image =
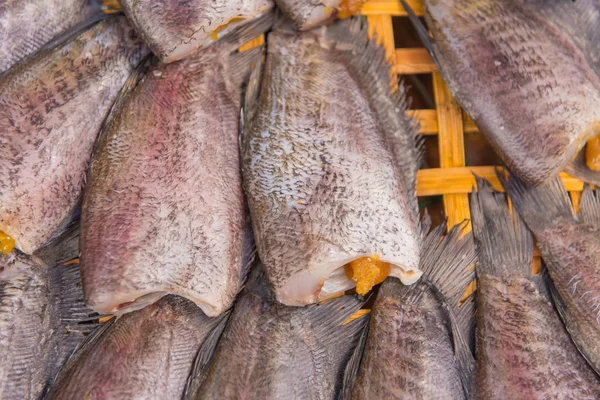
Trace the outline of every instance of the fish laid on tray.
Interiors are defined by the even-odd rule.
[[[73,263],[66,266],[54,266],[51,261],[57,259],[74,258],[78,252],[68,240],[66,246],[56,243],[44,252],[42,258],[20,254],[0,255],[0,399],[38,399],[47,388],[62,365],[75,349],[96,326],[89,318],[97,315],[85,306],[81,289],[78,263]]]
[[[344,392],[345,399],[398,399],[403,398],[426,399],[467,399],[471,372],[474,368],[475,361],[465,339],[469,334],[473,312],[473,305],[458,306],[467,286],[474,278],[474,272],[471,267],[475,260],[475,252],[471,234],[464,235],[461,225],[456,225],[446,238],[442,239],[447,227],[443,223],[431,233],[425,241],[421,253],[421,268],[424,280],[412,286],[404,286],[397,279],[389,278],[381,285],[373,307],[368,336],[356,380],[352,378],[353,373],[349,371]]]
[[[63,368],[49,392],[48,399],[142,399],[176,399],[181,398],[194,361],[199,351],[211,354],[226,322],[226,316],[209,319],[193,302],[178,296],[170,295],[164,297],[157,302],[143,309],[109,321],[92,333],[83,346],[75,352]]]
[[[545,399],[549,398],[590,399],[600,398],[600,380],[578,351],[561,321],[552,303],[548,287],[549,281],[545,272],[532,276],[533,239],[517,212],[511,217],[504,194],[494,193],[490,184],[478,178],[479,193],[473,193],[471,200],[471,210],[479,257],[476,268],[478,277],[476,341],[477,363],[474,381],[475,399]],[[561,235],[555,235],[555,242],[562,241]]]
[[[120,3],[124,11],[144,38],[152,51],[162,62],[167,63],[182,59],[213,43],[220,37],[234,30],[248,21],[270,12],[273,7],[272,0],[121,0]]]
[[[566,190],[558,178],[536,188],[528,186],[515,176],[511,176],[507,181],[502,178],[504,186],[510,196],[514,206],[519,212],[528,226],[533,232],[555,288],[553,294],[557,308],[575,344],[596,371],[600,373],[600,204],[598,196],[586,186],[582,194],[579,213],[575,214]]]
[[[343,18],[358,13],[360,6],[367,0],[275,0],[275,2],[285,15],[294,22],[295,26],[300,30],[307,30],[338,17]]]
[[[433,35],[433,40],[413,13],[412,18],[451,91],[488,139],[506,164],[522,179],[532,185],[537,185],[554,177],[570,163],[587,141],[600,133],[600,0],[562,0],[535,1],[517,0],[503,1],[425,0],[427,24]],[[588,168],[583,179],[600,178],[600,173],[594,174]]]
[[[79,34],[40,52],[0,76],[0,230],[0,242],[12,240],[23,253],[32,254],[68,223],[79,202],[86,171],[99,130],[121,88],[137,64],[147,51],[123,16],[107,18]]]
[[[345,367],[355,348],[368,321],[365,315],[348,323],[349,318],[360,309],[363,302],[352,296],[343,296],[321,304],[304,307],[288,307],[277,302],[265,275],[263,265],[254,266],[244,290],[236,303],[229,322],[215,353],[209,369],[201,368],[203,363],[197,363],[198,368],[189,385],[184,399],[244,399],[261,400],[292,399],[302,400],[317,399],[336,399],[340,390]]]
[[[38,50],[52,39],[64,32],[101,14],[100,0],[4,0],[0,5],[0,73],[8,69],[22,59]]]
[[[418,208],[414,185],[419,156],[416,125],[404,115],[406,110],[403,87],[392,95],[384,49],[367,39],[367,27],[361,18],[351,18],[327,27],[299,33],[288,22],[280,21],[268,37],[268,51],[262,86],[255,75],[247,92],[242,147],[244,180],[258,251],[279,302],[289,305],[301,305],[315,302],[356,286],[358,293],[364,294],[388,275],[398,277],[407,285],[420,278]]]
[[[168,294],[178,294],[198,304],[208,316],[216,316],[232,305],[252,257],[252,238],[242,188],[239,158],[239,122],[242,84],[262,55],[261,48],[239,54],[235,49],[241,44],[267,30],[272,22],[272,14],[267,14],[233,33],[215,45],[179,62],[168,64],[155,63],[136,87],[121,97],[111,113],[92,162],[83,204],[81,253],[82,277],[87,305],[100,312],[121,313],[141,308]]]

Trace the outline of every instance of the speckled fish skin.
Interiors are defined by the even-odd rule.
[[[0,264],[7,263],[11,264],[0,275],[0,399],[38,399],[55,376],[62,364],[85,338],[84,334],[94,328],[94,324],[77,326],[76,322],[77,318],[93,315],[92,311],[85,308],[79,282],[79,271],[77,265],[50,267],[36,259],[21,254],[14,256],[1,256]]]
[[[474,359],[464,337],[470,334],[473,308],[467,304],[462,307],[457,307],[467,286],[474,277],[474,271],[468,267],[476,260],[472,237],[469,233],[461,239],[463,229],[455,228],[444,241],[441,236],[446,234],[445,223],[431,233],[422,253],[422,268],[424,275],[442,293],[455,316],[463,314],[465,318],[456,318],[456,329],[462,333],[454,346],[452,332],[449,328],[450,321],[440,301],[424,282],[420,282],[412,286],[404,286],[396,279],[387,279],[381,286],[373,307],[369,331],[357,377],[344,399],[466,399],[470,373],[474,365]],[[459,357],[464,357],[465,364],[456,363]],[[458,323],[459,319],[466,321],[461,327]],[[455,355],[455,348],[460,350],[460,355]]]
[[[153,52],[164,63],[168,63],[182,59],[207,46],[214,42],[213,32],[224,25],[231,24],[219,31],[218,36],[223,36],[241,24],[236,19],[250,20],[268,12],[274,7],[273,0],[125,0],[121,0],[120,3],[124,11],[142,35]]]
[[[600,380],[578,351],[561,321],[550,299],[547,285],[548,279],[541,275],[531,276],[531,265],[533,254],[533,240],[522,221],[515,212],[516,223],[513,225],[504,195],[492,193],[491,184],[479,181],[479,194],[472,197],[472,213],[475,236],[481,249],[479,260],[476,267],[478,276],[477,303],[478,308],[476,338],[477,360],[474,389],[476,399],[546,399],[550,398],[593,399],[600,397]]]
[[[288,305],[300,305],[312,303],[354,286],[355,282],[346,277],[343,265],[355,259],[376,254],[384,261],[392,263],[391,274],[410,284],[418,279],[418,224],[414,180],[418,166],[414,124],[406,119],[403,87],[393,96],[390,91],[389,70],[383,49],[367,41],[367,28],[360,19],[353,18],[300,34],[290,24],[280,23],[270,35],[263,83],[256,102],[249,105],[242,140],[244,183],[248,199],[258,251],[279,301]]]
[[[143,309],[123,316],[100,327],[84,345],[76,352],[65,366],[49,391],[47,399],[82,399],[86,398],[111,399],[174,399],[181,398],[195,357],[205,340],[224,318],[208,318],[193,302],[178,296],[170,295]]]
[[[20,60],[36,51],[52,39],[69,29],[88,20],[101,12],[98,0],[3,0],[0,4],[0,72],[7,70]]]
[[[135,88],[114,110],[92,163],[83,204],[81,245],[82,277],[87,305],[100,312],[128,312],[142,307],[169,293],[180,295],[196,302],[209,317],[218,315],[230,306],[238,292],[250,261],[252,242],[242,187],[239,157],[239,122],[242,84],[261,55],[258,49],[244,53],[234,53],[237,44],[223,42],[185,60],[165,65],[157,62]],[[267,15],[240,31],[246,39],[269,28],[272,20]]]
[[[335,11],[342,0],[275,0],[277,5],[287,17],[291,19],[299,30],[307,30],[325,22],[335,16]]]
[[[265,400],[288,399],[304,400],[313,399],[335,399],[340,389],[345,366],[359,340],[368,318],[362,317],[347,324],[342,324],[361,307],[362,301],[347,295],[324,303],[301,308],[284,306],[275,300],[261,266],[257,264],[251,273],[245,289],[237,301],[226,329],[216,351],[210,368],[205,375],[196,376],[184,399],[244,399]]]
[[[147,51],[123,16],[108,18],[53,50],[44,51],[0,76],[0,220],[0,230],[14,238],[18,248],[30,255],[45,243],[68,221],[80,199],[85,174],[99,130],[122,86],[131,72]]]
[[[529,184],[537,185],[556,176],[567,164],[571,162],[587,140],[600,133],[600,77],[598,73],[600,4],[597,0],[579,0],[574,2],[562,0],[539,1],[521,0],[502,1],[426,0],[426,19],[433,36],[433,51],[446,81],[455,97],[485,135],[508,167]]]
[[[592,192],[586,185],[581,198],[578,215],[574,214],[569,197],[561,181],[557,178],[536,188],[527,186],[514,175],[503,183],[515,207],[533,232],[555,287],[554,299],[566,327],[578,348],[596,372],[600,372],[600,212],[598,194]]]

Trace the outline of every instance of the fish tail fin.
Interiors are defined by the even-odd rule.
[[[183,400],[194,399],[198,398],[199,390],[207,375],[211,361],[223,334],[229,320],[231,310],[228,310],[220,316],[215,318],[218,322],[207,337],[201,346],[197,354],[185,387],[182,398]]]
[[[489,181],[476,177],[478,190],[472,192],[471,199],[471,214],[474,234],[478,251],[477,273],[485,273],[508,278],[518,276],[526,277],[531,276],[531,268],[533,257],[533,237],[516,211],[512,217],[504,194],[495,192]],[[522,191],[524,185],[516,189]],[[523,197],[519,197],[519,201],[523,201]]]
[[[573,209],[568,194],[559,178],[555,178],[536,187],[529,186],[514,174],[510,173],[509,179],[506,179],[500,171],[497,172],[498,177],[506,191],[510,196],[512,203],[525,221],[532,230],[544,228],[556,220],[564,218],[569,219],[574,219],[574,214]]]
[[[58,236],[53,239],[44,246],[35,252],[34,255],[42,261],[46,265],[52,267],[72,260],[78,257],[79,253],[79,241],[80,227],[79,220],[78,220],[68,225],[64,231]]]
[[[593,190],[587,185],[585,185],[581,198],[578,215],[582,221],[590,225],[595,226],[600,226],[600,194],[597,189]]]
[[[275,20],[275,11],[270,11],[249,22],[240,25],[218,40],[213,46],[223,46],[232,49],[236,49],[268,31],[272,27]]]
[[[395,92],[391,85],[391,67],[386,57],[385,49],[377,44],[377,37],[368,38],[368,26],[364,19],[357,17],[352,17],[335,23],[327,29],[325,36],[330,39],[333,46],[344,56],[352,74],[359,83],[382,124],[388,144],[392,151],[400,179],[404,185],[417,226],[420,224],[419,220],[418,203],[416,195],[416,174],[422,162],[423,154],[423,138],[418,134],[419,128],[418,123],[412,118],[407,115],[408,106],[406,86],[400,84]]]
[[[339,400],[346,400],[351,398],[350,394],[354,383],[358,375],[367,340],[369,329],[369,324],[366,325],[354,350],[348,362],[344,371],[342,386],[340,391]]]

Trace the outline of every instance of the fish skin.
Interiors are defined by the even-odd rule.
[[[186,393],[184,399],[254,399],[258,400],[293,399],[335,399],[339,390],[345,366],[369,318],[362,317],[346,325],[342,323],[361,307],[362,301],[349,295],[330,300],[323,304],[299,308],[282,305],[275,300],[261,266],[257,265],[250,274],[247,285],[236,303],[227,327],[216,351],[210,368],[206,374],[195,378],[203,380],[201,385],[195,385],[197,389]]]
[[[554,298],[566,326],[574,342],[596,372],[600,371],[600,319],[597,308],[600,297],[600,275],[598,271],[600,267],[600,204],[596,195],[586,186],[582,195],[579,214],[575,215],[568,194],[558,178],[535,188],[527,186],[512,174],[508,182],[502,177],[504,187],[510,195],[515,207],[533,232],[555,288]]]
[[[554,308],[549,294],[548,281],[544,274],[531,276],[531,265],[533,254],[533,240],[516,211],[514,226],[504,195],[493,193],[491,185],[485,181],[478,180],[479,195],[473,194],[471,203],[474,229],[478,247],[482,249],[480,257],[476,265],[478,277],[476,346],[477,350],[477,362],[474,389],[476,399],[533,399],[562,398],[584,399],[600,398],[600,380],[577,350]]]
[[[442,224],[428,235],[422,247],[421,259],[423,275],[439,290],[454,316],[464,315],[468,322],[461,326],[457,319],[449,319],[439,297],[434,294],[426,283],[420,282],[411,286],[404,286],[397,279],[389,278],[381,285],[374,304],[368,333],[358,373],[343,399],[465,399],[475,361],[465,340],[471,334],[472,326],[469,320],[474,310],[465,303],[462,307],[458,306],[466,287],[474,278],[474,271],[470,268],[476,257],[472,235],[464,233],[464,225],[458,225],[443,239],[447,225]],[[448,324],[458,325],[451,331]],[[463,364],[456,362],[462,357]],[[453,337],[458,333],[461,337]]]
[[[252,236],[243,193],[239,160],[239,124],[242,84],[261,55],[261,49],[240,53],[234,52],[238,43],[269,28],[273,18],[266,16],[239,29],[243,39],[218,44],[182,61],[169,64],[156,63],[132,92],[123,98],[112,114],[91,166],[83,204],[81,246],[82,278],[87,305],[100,312],[121,313],[141,308],[168,293],[181,295],[195,302],[209,316],[217,316],[232,305],[252,258]]]
[[[121,0],[120,3],[124,11],[144,38],[152,51],[164,63],[168,63],[182,59],[214,42],[211,36],[212,32],[219,27],[226,24],[234,18],[252,19],[270,11],[274,7],[273,0],[129,0]],[[220,32],[219,36],[223,35],[239,24],[232,24],[229,28]]]
[[[52,39],[71,28],[90,19],[101,12],[100,3],[96,0],[3,0],[0,4],[0,73],[7,70],[22,59],[34,53]]]
[[[0,399],[38,399],[55,376],[63,362],[68,358],[79,344],[85,340],[85,334],[96,326],[92,324],[77,326],[76,318],[84,318],[95,314],[90,310],[84,307],[81,289],[77,284],[79,280],[78,265],[73,265],[66,267],[49,267],[38,260],[22,254],[3,256],[0,262],[12,264],[0,274]]]
[[[574,22],[578,19],[556,16],[578,13],[577,4],[590,1],[566,2],[562,0],[540,1],[510,0],[504,1],[426,0],[426,19],[433,36],[433,52],[444,78],[455,97],[485,135],[508,167],[529,184],[537,185],[556,176],[576,155],[588,140],[600,132],[600,78],[588,56],[589,52],[577,39],[578,31],[564,28],[567,19]],[[570,4],[560,10],[555,12],[559,2]],[[595,6],[596,19],[600,19],[600,7]]]
[[[121,87],[135,66],[147,51],[123,16],[116,16],[103,21],[52,50],[43,51],[0,76],[0,133],[0,192],[0,229],[15,239],[17,248],[30,255],[49,240],[55,232],[65,225],[79,202],[86,171],[99,130]]]
[[[298,0],[275,0],[275,2],[285,15],[293,21],[297,29],[304,31],[312,28],[329,20],[335,16],[335,12],[342,0],[318,0],[314,1]]]
[[[50,389],[47,399],[76,399],[91,398],[114,399],[173,399],[180,398],[184,390],[195,357],[205,340],[223,319],[223,317],[209,318],[192,302],[179,296],[169,295],[141,310],[127,314],[98,328],[99,331],[76,352],[65,366]]]
[[[242,138],[243,175],[258,251],[279,301],[288,305],[308,304],[354,286],[354,282],[345,276],[343,265],[357,258],[378,254],[382,260],[394,264],[391,274],[411,283],[418,279],[418,216],[414,185],[418,159],[412,122],[404,118],[403,88],[393,97],[390,92],[389,70],[383,49],[367,41],[367,29],[360,19],[351,18],[329,26],[298,34],[289,24],[281,23],[270,34],[263,84],[257,100],[250,104]]]

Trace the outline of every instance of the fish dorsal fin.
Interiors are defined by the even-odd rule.
[[[229,320],[231,311],[230,309],[217,318],[222,318],[219,322],[207,337],[200,348],[196,357],[186,384],[182,398],[185,400],[198,398],[199,390],[207,375],[211,361],[223,334]]]
[[[410,6],[406,2],[405,0],[400,0],[400,2],[407,13],[409,19],[413,25],[423,45],[428,52],[437,67],[438,71],[442,72],[441,64],[437,58],[435,49],[436,47],[434,40],[430,35],[428,29],[422,22]]]
[[[475,367],[475,360],[468,344],[458,323],[454,310],[449,301],[434,283],[429,280],[424,274],[421,282],[429,287],[430,290],[439,303],[443,312],[447,319],[449,331],[451,336],[456,364],[459,370],[460,378],[466,398],[469,398],[469,392],[471,385],[471,379],[472,373]]]
[[[345,369],[343,378],[342,387],[340,391],[339,400],[345,400],[350,399],[350,395],[354,382],[355,382],[359,372],[361,363],[365,348],[369,331],[369,324],[366,324],[359,341],[353,352],[351,357]]]
[[[399,177],[404,186],[408,200],[410,209],[414,215],[415,225],[419,225],[418,203],[416,195],[416,175],[422,161],[423,149],[423,140],[418,133],[418,123],[407,115],[408,106],[406,96],[406,88],[401,84],[394,93],[391,86],[390,74],[391,68],[386,58],[385,49],[377,44],[377,37],[368,38],[368,27],[363,18],[353,17],[338,22],[327,28],[325,32],[326,37],[345,61],[350,72],[367,98],[382,127],[394,158]]]
[[[550,180],[536,187],[527,186],[520,178],[510,172],[509,180],[498,170],[497,175],[503,186],[510,196],[512,203],[530,228],[535,232],[538,229],[547,226],[554,221],[560,219],[574,219],[575,217],[570,199],[559,177]]]
[[[485,273],[509,279],[513,277],[530,277],[533,257],[533,237],[524,224],[519,214],[515,212],[512,217],[504,194],[495,191],[489,182],[477,177],[477,191],[473,191],[471,198],[471,213],[473,225],[473,229],[479,256],[477,264],[478,274]]]
[[[600,207],[599,194],[597,190],[593,190],[587,185],[585,185],[581,198],[578,214],[582,222],[584,222],[588,224],[596,227],[600,227]]]

